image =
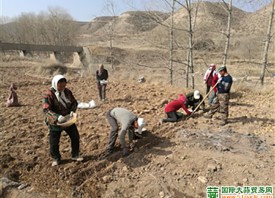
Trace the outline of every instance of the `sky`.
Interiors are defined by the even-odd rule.
[[[38,14],[42,12],[47,12],[49,7],[58,7],[63,9],[72,16],[74,20],[79,21],[90,21],[94,18],[100,16],[105,16],[110,15],[106,8],[107,2],[109,1],[113,2],[114,8],[116,15],[118,15],[126,11],[135,10],[144,10],[150,0],[4,0],[0,0],[0,17],[6,17],[11,18],[20,16],[23,13],[33,13]],[[233,0],[233,4],[238,7],[246,11],[254,11],[259,8],[254,5],[247,3],[239,3],[244,0]],[[156,4],[162,0],[152,0],[150,1]],[[261,0],[262,2],[269,0]]]

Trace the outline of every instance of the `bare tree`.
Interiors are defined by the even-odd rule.
[[[1,17],[1,21],[0,36],[0,40],[3,42],[14,42],[15,40],[15,28],[13,23],[14,19],[10,19],[5,17]]]
[[[36,44],[37,42],[37,36],[36,32],[35,22],[36,17],[35,14],[31,13],[25,13],[27,14],[22,14],[17,18],[16,23],[16,27],[15,25],[16,30],[16,34],[15,34],[17,42],[22,43],[31,43]]]
[[[194,35],[196,20],[198,10],[200,1],[197,1],[197,3],[194,10],[194,7],[193,9],[194,3],[190,0],[185,0],[185,3],[181,3],[181,2],[177,0],[177,4],[178,3],[187,11],[188,19],[188,29],[186,30],[188,34],[188,43],[187,62],[188,63],[186,66],[186,86],[188,89],[189,85],[189,75],[191,72],[191,78],[192,86],[193,90],[195,86],[194,69],[194,59],[193,55],[194,43]]]
[[[77,27],[71,16],[64,10],[59,8],[50,8],[48,13],[42,13],[38,15],[31,13],[26,13],[22,14],[18,17],[14,18],[12,22],[1,27],[1,37],[7,42],[11,42],[31,44],[40,44],[65,45],[71,45],[75,44],[77,32]]]
[[[224,34],[226,37],[224,52],[223,63],[223,65],[226,65],[227,60],[228,56],[228,52],[230,43],[231,32],[231,28],[232,12],[232,0],[228,0],[228,2],[227,4],[225,0],[222,0],[223,6],[223,7],[226,11],[228,15],[227,22],[227,29],[225,33]]]
[[[272,35],[272,30],[274,15],[274,0],[272,0],[272,4],[271,9],[269,21],[265,43],[264,51],[263,55],[262,70],[260,75],[260,79],[262,86],[264,83],[264,78],[266,69],[268,62],[268,54],[269,46],[271,41]]]
[[[171,12],[170,19],[171,21],[169,29],[169,65],[170,79],[170,83],[172,86],[173,82],[173,59],[174,43],[174,18],[175,4],[175,0],[172,0]]]
[[[107,11],[110,16],[111,14],[112,19],[105,28],[106,31],[108,36],[110,52],[110,56],[111,66],[112,70],[114,70],[114,51],[113,44],[115,36],[115,25],[117,17],[116,14],[115,4],[113,0],[106,0],[106,11]]]
[[[188,89],[189,85],[189,75],[191,71],[192,75],[193,73],[194,72],[193,63],[193,31],[192,14],[192,4],[191,0],[185,0],[185,5],[183,4],[178,1],[178,3],[182,5],[186,10],[188,14],[188,29],[187,31],[189,36],[188,41],[188,48],[187,57],[186,74],[186,86]],[[194,75],[193,75],[192,76],[192,86],[194,89]]]
[[[192,81],[192,87],[194,88],[195,84],[194,71],[193,55],[194,43],[193,36],[194,38],[194,31],[196,20],[197,13],[200,0],[196,0],[198,3],[193,6],[191,5],[194,4],[191,0],[183,0],[183,3],[179,0],[162,0],[161,6],[165,7],[169,9],[170,16],[169,20],[165,20],[166,18],[162,17],[163,13],[158,13],[154,11],[147,11],[147,13],[153,21],[163,27],[168,31],[168,37],[164,38],[163,36],[163,32],[158,32],[160,35],[159,40],[156,34],[153,39],[148,41],[150,43],[158,48],[162,49],[167,49],[165,45],[167,41],[169,46],[168,51],[168,65],[163,67],[168,68],[169,74],[169,83],[174,85],[175,71],[183,71],[186,75],[186,86],[189,87],[189,79],[191,75]],[[186,24],[175,24],[174,20],[175,10],[180,7],[184,7],[187,12],[188,19]],[[187,61],[176,55],[179,50],[185,50],[188,49]],[[184,32],[184,37],[180,36],[178,37],[174,36],[176,31],[180,35]],[[188,41],[186,45],[184,39],[186,32],[188,36]],[[184,70],[182,67],[178,68],[179,65],[186,65],[186,68]],[[162,42],[160,43],[154,43],[154,41]]]
[[[136,63],[132,65],[148,68],[152,68],[156,69],[163,70],[163,68],[167,69],[169,77],[169,84],[174,84],[174,70],[175,72],[174,64],[175,60],[174,59],[175,48],[174,47],[175,43],[174,36],[174,29],[175,31],[174,22],[174,15],[176,8],[176,0],[163,0],[155,4],[155,1],[149,2],[146,1],[148,7],[145,8],[146,12],[142,16],[141,14],[138,20],[148,22],[150,19],[151,23],[146,27],[152,29],[158,25],[164,27],[163,31],[158,32],[158,34],[154,36],[154,38],[150,37],[150,36],[146,38],[148,43],[159,49],[164,55],[159,57],[162,61],[158,66],[154,65],[150,65],[145,63]],[[129,2],[129,0],[125,0],[128,4],[133,10],[132,2]],[[167,37],[163,37],[163,33],[167,35]],[[166,11],[159,11],[164,10]]]
[[[48,18],[46,22],[47,32],[47,36],[50,42],[50,44],[63,46],[66,45],[72,45],[76,42],[75,41],[77,30],[76,24],[73,21],[72,17],[64,10],[60,8],[56,7],[57,8],[49,8],[49,14]]]

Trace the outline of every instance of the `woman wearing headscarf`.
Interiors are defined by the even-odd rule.
[[[17,88],[15,84],[11,83],[10,90],[10,94],[7,100],[6,105],[8,107],[14,107],[19,106],[18,99],[16,92]]]
[[[108,76],[108,72],[105,68],[104,70],[104,66],[102,63],[99,67],[99,68],[96,72],[96,80],[99,93],[99,97],[101,101],[104,101],[106,98],[106,89]]]
[[[212,84],[213,78],[214,78],[218,75],[216,71],[215,72],[216,68],[216,65],[214,64],[210,64],[210,66],[209,67],[205,73],[204,78],[204,82],[206,85],[206,95],[209,92],[211,87],[213,83]]]
[[[6,103],[6,106],[9,107],[19,106],[20,105],[18,101],[18,97],[16,92],[17,88],[15,84],[13,83],[12,83],[9,89],[10,91],[10,93]]]
[[[67,82],[66,78],[62,75],[55,75],[52,80],[52,85],[50,89],[46,93],[44,97],[43,111],[46,115],[46,122],[49,127],[50,137],[50,154],[53,159],[52,166],[56,166],[60,163],[61,157],[59,149],[59,145],[61,133],[63,130],[69,135],[71,142],[71,152],[72,160],[78,161],[82,161],[83,159],[79,154],[79,133],[77,128],[75,124],[65,128],[58,125],[67,121],[66,117],[77,110],[77,102],[75,98],[70,90],[66,88]]]

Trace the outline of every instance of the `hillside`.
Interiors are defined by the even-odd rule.
[[[136,48],[142,48],[147,47],[151,48],[168,49],[168,28],[170,21],[169,13],[165,13],[155,12],[151,13],[147,12],[126,12],[117,17],[115,22],[114,29],[113,46],[120,48],[128,47]],[[263,49],[263,43],[268,22],[271,5],[267,6],[253,13],[249,13],[233,7],[231,30],[231,35],[230,52],[232,57],[247,59],[255,58],[260,60]],[[192,4],[193,9],[198,6],[194,35],[195,49],[199,52],[207,53],[210,51],[215,52],[219,57],[222,56],[225,40],[225,36],[222,34],[226,31],[227,25],[227,14],[225,10],[224,5],[220,3],[203,2],[199,4]],[[176,41],[174,47],[177,48],[185,54],[184,49],[187,45],[188,40],[188,36],[186,31],[188,26],[188,18],[186,8],[181,8],[175,11],[174,20],[174,28],[175,26],[174,36]],[[102,27],[93,33],[88,35],[86,34],[80,39],[80,43],[86,46],[95,44],[103,46],[108,46],[109,40],[108,34],[111,34]],[[270,54],[269,59],[275,60],[272,52],[275,46],[271,45]]]
[[[124,41],[128,42],[130,36],[132,40],[133,39],[137,38],[137,43],[140,43],[140,35],[144,32],[151,30],[158,25],[154,20],[151,15],[156,15],[162,20],[166,19],[169,16],[165,13],[154,11],[149,13],[144,11],[131,11],[120,14],[120,16],[112,17],[98,17],[79,29],[79,42],[83,45],[87,46],[88,44],[103,43],[100,45],[106,45],[110,38],[110,35],[113,35],[114,38],[119,44]]]
[[[92,34],[97,31],[101,28],[103,27],[111,21],[112,21],[113,17],[109,16],[103,16],[101,17],[97,17],[90,22],[86,23],[85,26],[81,27],[80,28],[80,32],[84,34]]]
[[[243,23],[241,23],[241,29],[245,29],[249,34],[257,34],[255,35],[265,34],[267,30],[268,22],[269,24],[270,13],[272,6],[271,2],[270,4],[267,5],[260,9],[255,12],[247,14],[243,21]],[[243,34],[245,34],[244,31]],[[275,18],[274,21],[275,23]]]

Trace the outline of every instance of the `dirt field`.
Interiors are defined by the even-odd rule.
[[[0,117],[0,197],[11,198],[17,197],[26,198],[43,197],[47,198],[58,197],[104,197],[108,198],[127,197],[145,198],[158,197],[164,198],[199,197],[206,197],[206,186],[275,186],[274,162],[275,140],[274,79],[269,79],[266,86],[260,87],[253,82],[234,82],[230,103],[229,124],[220,128],[215,119],[211,120],[204,118],[202,112],[196,113],[192,118],[173,124],[166,123],[160,126],[158,124],[159,119],[165,117],[162,104],[165,99],[169,101],[178,97],[178,94],[187,92],[182,88],[159,85],[155,83],[146,83],[140,84],[136,81],[118,81],[116,76],[111,76],[107,92],[107,102],[99,102],[94,77],[68,76],[69,82],[67,87],[72,90],[78,101],[85,102],[95,99],[97,107],[93,109],[78,109],[78,120],[77,124],[81,138],[81,153],[84,158],[84,162],[72,162],[70,158],[70,142],[68,136],[64,134],[61,138],[60,148],[62,156],[62,164],[57,167],[51,167],[51,159],[49,155],[49,140],[47,127],[44,123],[44,117],[42,111],[42,93],[51,85],[51,79],[44,75],[30,76],[31,67],[34,63],[26,61],[1,62],[0,71],[1,80],[0,89],[1,104]],[[101,159],[101,155],[105,150],[110,128],[105,118],[105,113],[111,108],[117,106],[124,107],[145,118],[147,122],[146,131],[143,138],[138,140],[136,149],[129,157],[122,158],[119,148],[113,155],[106,159]],[[15,82],[18,87],[17,93],[22,106],[9,108],[5,107],[5,102],[8,95],[8,87],[11,82]]]

